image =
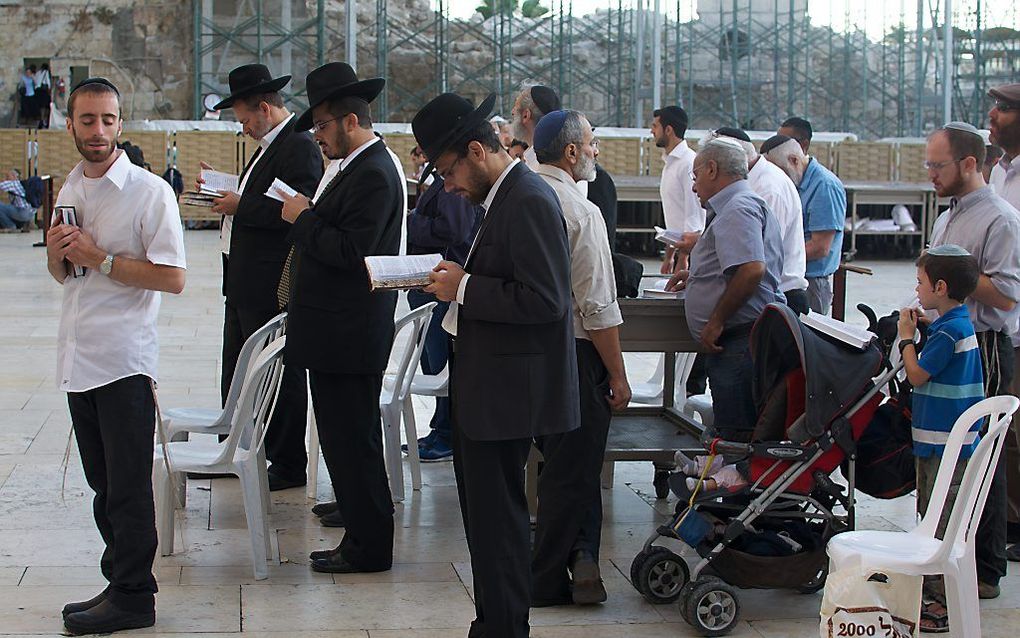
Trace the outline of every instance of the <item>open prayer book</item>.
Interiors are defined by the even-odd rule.
[[[372,290],[380,289],[387,290],[416,289],[430,285],[429,274],[442,259],[440,254],[435,253],[424,255],[377,256],[366,257],[365,262]]]
[[[278,178],[275,179],[265,193],[266,196],[281,202],[285,201],[282,195],[293,197],[297,195],[297,191]]]
[[[223,192],[238,192],[239,188],[239,176],[208,169],[203,169],[200,174],[201,178],[204,182],[201,186],[199,193],[216,196]]]
[[[679,231],[670,230],[654,225],[655,235],[654,239],[659,242],[671,247],[674,247],[682,241],[683,233]]]
[[[815,330],[863,351],[876,336],[866,329],[811,311],[807,315],[800,317],[802,323]]]
[[[674,299],[680,299],[684,298],[685,290],[673,291],[666,291],[665,288],[669,281],[668,277],[656,278],[650,283],[641,289],[641,296],[645,298]]]

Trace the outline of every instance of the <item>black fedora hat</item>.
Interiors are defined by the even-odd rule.
[[[419,146],[430,162],[422,174],[422,179],[431,173],[435,160],[463,135],[487,120],[493,109],[496,98],[496,94],[491,94],[482,101],[476,109],[467,99],[453,93],[444,93],[427,103],[412,119],[412,131]]]
[[[232,94],[214,106],[214,110],[220,110],[231,107],[237,99],[251,95],[280,91],[291,79],[292,75],[285,75],[277,78],[273,78],[268,68],[262,64],[250,64],[240,66],[230,71],[228,78],[228,84]]]
[[[328,63],[313,70],[306,76],[306,89],[310,106],[295,121],[295,130],[308,130],[312,128],[312,112],[315,107],[328,100],[344,97],[356,97],[370,103],[379,95],[385,84],[384,78],[371,78],[359,81],[353,68],[345,62]]]

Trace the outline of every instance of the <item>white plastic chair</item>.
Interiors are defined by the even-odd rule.
[[[411,334],[397,358],[397,369],[395,373],[385,375],[379,401],[383,427],[384,457],[389,477],[391,493],[394,502],[402,502],[405,497],[401,456],[399,427],[403,418],[406,439],[409,443],[408,448],[412,477],[412,488],[417,491],[421,489],[421,471],[416,442],[417,438],[413,410],[403,410],[405,403],[410,401],[409,391],[417,370],[435,302],[431,302],[410,311],[395,321],[394,347],[397,343],[397,339],[404,330],[410,328]],[[318,439],[309,442],[309,464],[317,464],[319,452]]]
[[[632,385],[632,403],[651,405],[663,405],[665,355],[659,355],[657,367],[649,379],[642,383],[636,383]],[[693,367],[696,353],[677,353],[675,360],[675,383],[674,394],[676,407],[681,407],[687,402],[682,398],[686,396],[685,387]],[[676,390],[680,390],[679,394]]]
[[[179,441],[157,444],[154,456],[153,477],[160,550],[162,556],[172,555],[174,547],[174,495],[176,482],[170,473],[233,474],[240,478],[255,578],[261,580],[269,577],[266,562],[272,551],[267,512],[263,504],[262,477],[265,471],[264,457],[260,453],[278,393],[282,374],[282,355],[287,337],[278,337],[258,355],[244,379],[226,438],[223,442],[212,440]]]
[[[975,536],[988,493],[993,473],[1003,447],[1003,440],[1013,414],[1020,406],[1020,400],[1013,396],[997,396],[988,398],[971,407],[958,418],[950,434],[940,463],[929,506],[919,525],[910,532],[856,531],[838,534],[829,541],[827,549],[833,571],[849,567],[872,567],[914,576],[944,574],[950,627],[953,636],[980,636],[980,617],[975,560]],[[972,424],[989,416],[990,425],[969,461],[942,541],[934,537],[945,503],[951,479],[964,439]]]
[[[703,394],[693,395],[687,398],[682,409],[684,414],[693,418],[696,416],[706,428],[714,425],[714,414],[710,387],[707,392]]]

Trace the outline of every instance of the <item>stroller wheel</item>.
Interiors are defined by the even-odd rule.
[[[739,621],[740,611],[739,599],[735,588],[717,578],[695,580],[684,592],[684,597],[680,603],[682,616],[703,636],[713,637],[726,635],[734,629]]]
[[[668,481],[670,475],[670,471],[660,470],[656,470],[653,480],[653,485],[655,493],[657,499],[666,499],[669,495],[670,491]]]
[[[826,564],[813,579],[797,587],[797,592],[804,594],[814,594],[823,589],[825,584],[828,572],[828,564]]]
[[[685,560],[665,547],[653,546],[649,550],[640,552],[633,561],[631,567],[632,584],[650,604],[668,604],[677,600],[683,587],[689,580],[690,572]]]

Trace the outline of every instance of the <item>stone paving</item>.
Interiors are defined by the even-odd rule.
[[[228,634],[346,638],[444,638],[464,635],[473,614],[468,558],[450,463],[425,465],[423,489],[405,502],[396,506],[397,527],[394,569],[387,573],[333,576],[313,573],[308,566],[308,551],[335,545],[343,531],[321,528],[309,511],[312,503],[299,488],[273,494],[272,543],[278,554],[267,581],[253,581],[238,483],[231,479],[189,481],[182,552],[156,562],[159,586],[157,626],[140,633],[195,637]],[[89,597],[104,585],[97,567],[102,544],[91,520],[89,493],[74,446],[64,469],[70,427],[65,397],[54,388],[55,344],[61,289],[47,276],[43,249],[30,246],[39,234],[0,234],[0,322],[8,327],[0,338],[0,634],[60,635],[60,608],[65,602]],[[675,606],[648,605],[628,583],[629,564],[647,535],[672,511],[673,501],[655,501],[648,463],[619,464],[614,488],[604,491],[605,514],[602,568],[610,598],[604,606],[547,608],[532,611],[533,636],[542,638],[694,636]],[[181,296],[165,296],[160,317],[161,357],[160,399],[162,406],[216,406],[222,312],[216,233],[190,230],[186,235],[189,267],[187,288]],[[744,591],[741,596],[743,621],[733,637],[817,637],[820,596],[771,591]],[[849,306],[863,299],[885,311],[907,298],[913,287],[913,266],[905,262],[858,262],[875,269],[876,276],[850,278]],[[1020,619],[1020,572],[1012,564],[1000,599],[982,602],[983,636],[1012,636]],[[903,529],[913,525],[913,496],[891,501],[862,500],[858,522],[860,528]],[[642,382],[654,368],[653,356],[627,356],[631,379]],[[432,404],[423,398],[415,403],[419,424],[427,423]],[[331,498],[322,467],[318,487],[319,501]]]

